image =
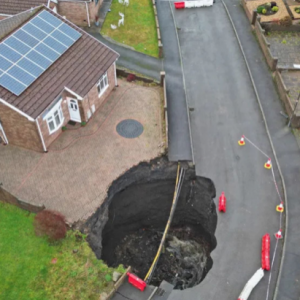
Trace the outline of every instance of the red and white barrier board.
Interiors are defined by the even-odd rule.
[[[264,276],[264,272],[263,269],[260,268],[260,269],[255,272],[255,273],[250,279],[245,286],[243,290],[238,299],[239,300],[247,300],[251,293],[253,289],[259,282],[263,277]]]
[[[270,236],[269,234],[265,234],[262,239],[262,246],[261,261],[262,269],[269,271],[270,269]]]
[[[190,8],[201,7],[208,6],[212,6],[214,2],[214,0],[200,0],[196,1],[192,1],[178,2],[174,2],[175,8],[177,9]]]

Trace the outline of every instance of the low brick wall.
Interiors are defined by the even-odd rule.
[[[8,192],[2,187],[0,187],[0,201],[8,203],[16,206],[20,208],[33,213],[37,213],[45,209],[45,206],[38,206],[27,203],[18,199],[14,196]]]
[[[269,67],[272,71],[275,71],[277,66],[278,60],[278,58],[272,56],[270,49],[270,45],[265,36],[265,31],[261,26],[260,22],[260,18],[257,18],[256,22],[255,23],[255,28],[254,28],[258,41],[266,59],[267,63]]]
[[[159,58],[162,58],[163,56],[163,44],[162,44],[160,28],[158,19],[157,12],[156,4],[155,0],[152,0],[153,8],[155,17],[156,25],[157,34],[158,40],[159,56]]]
[[[289,91],[284,83],[283,79],[281,75],[281,70],[279,70],[277,69],[275,73],[275,77],[274,79],[277,86],[280,97],[284,105],[286,113],[290,118],[292,114],[294,109],[294,106],[288,94],[289,94]],[[295,115],[292,120],[292,124],[291,122],[292,127],[300,127],[300,116],[296,115]]]

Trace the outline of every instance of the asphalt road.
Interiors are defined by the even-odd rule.
[[[191,114],[191,123],[196,169],[197,174],[203,176],[211,178],[215,183],[218,195],[224,190],[227,197],[228,205],[226,214],[219,214],[218,224],[216,234],[218,245],[212,256],[214,263],[213,267],[203,282],[198,286],[182,292],[174,292],[170,299],[200,299],[204,300],[237,299],[247,281],[260,266],[261,250],[261,237],[268,232],[272,235],[272,253],[275,245],[275,240],[273,233],[278,230],[279,222],[279,216],[275,209],[278,200],[271,173],[263,167],[266,159],[261,153],[248,143],[243,147],[238,146],[237,141],[243,133],[272,158],[272,151],[261,114],[240,49],[223,5],[219,2],[212,7],[206,8],[174,11],[182,54],[187,97],[190,106],[196,108]],[[260,300],[265,299],[268,280],[268,272],[252,295],[251,300]],[[280,244],[272,273],[270,300],[273,293],[278,270],[281,248]],[[166,11],[169,3],[164,3]],[[274,171],[278,178],[276,165]]]

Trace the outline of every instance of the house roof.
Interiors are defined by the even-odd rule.
[[[92,88],[96,84],[100,78],[116,60],[120,56],[115,52],[79,28],[43,6],[43,7],[30,17],[33,17],[44,9],[53,14],[83,35],[34,82],[18,97],[0,85],[0,98],[6,102],[32,118],[36,119],[62,92],[66,88],[83,98]],[[0,28],[2,22],[0,20]],[[14,16],[8,19],[15,18]]]
[[[0,0],[0,14],[11,15],[17,14],[23,11],[25,11],[34,7],[42,5],[47,5],[48,1],[49,0]]]

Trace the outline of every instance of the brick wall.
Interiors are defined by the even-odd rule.
[[[77,25],[82,26],[87,26],[88,24],[86,6],[84,2],[70,2],[62,1],[64,2],[59,2],[58,6],[57,11],[61,16],[66,16],[67,19]],[[95,5],[94,3],[91,4]]]
[[[51,134],[50,135],[48,126],[47,121],[47,119],[43,120],[42,116],[39,116],[38,119],[39,125],[44,139],[44,143],[45,143],[47,149],[54,140],[62,133],[62,129],[60,128],[55,132]],[[69,121],[70,119],[68,105],[66,97],[66,95],[64,95],[61,104],[62,111],[64,116],[64,121],[61,127],[66,125]]]
[[[259,21],[259,18],[258,18],[255,23],[255,31],[258,41],[266,59],[267,63],[269,67],[272,71],[275,71],[277,66],[278,58],[272,56],[272,55],[269,48],[270,46],[270,45],[267,41],[264,34],[265,32],[262,28]]]
[[[88,119],[87,114],[93,105],[95,105],[96,112],[106,99],[112,90],[115,86],[115,78],[114,65],[113,65],[108,69],[107,73],[108,77],[108,82],[109,86],[101,96],[102,97],[98,97],[98,93],[97,86],[96,84],[84,98],[81,103],[83,110],[82,121],[87,121]]]
[[[0,118],[2,121],[2,125],[8,140],[9,144],[10,144],[41,152],[43,151],[41,140],[39,135],[36,123],[28,120],[28,119],[0,102]]]

